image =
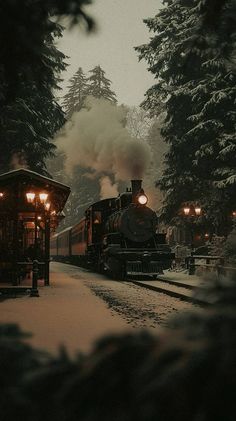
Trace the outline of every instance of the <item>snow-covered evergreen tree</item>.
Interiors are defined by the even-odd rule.
[[[102,98],[110,101],[115,103],[117,102],[116,98],[116,94],[111,90],[111,81],[105,77],[105,71],[101,68],[100,64],[89,71],[90,75],[87,79],[88,85],[89,85],[88,90],[88,95],[90,95],[97,98]]]
[[[56,49],[54,42],[55,37],[60,36],[62,28],[50,16],[67,16],[72,25],[82,19],[89,30],[93,25],[93,21],[82,8],[88,0],[5,0],[0,3],[1,26],[0,31],[0,110],[0,171],[4,172],[11,168],[11,163],[18,161],[22,166],[23,163],[33,170],[46,173],[45,159],[51,155],[55,147],[51,142],[51,138],[64,122],[64,115],[55,97],[55,89],[57,89],[59,73],[65,69],[64,60],[65,56]]]
[[[137,47],[140,59],[144,59],[148,62],[150,71],[154,74],[158,82],[146,92],[146,99],[142,105],[154,115],[159,111],[159,104],[163,104],[166,111],[166,116],[162,134],[169,147],[166,157],[166,167],[160,185],[165,195],[165,216],[167,220],[176,215],[182,203],[186,201],[197,200],[201,203],[207,213],[208,217],[218,228],[226,223],[228,213],[234,200],[236,183],[236,143],[235,138],[236,116],[235,110],[236,96],[236,76],[228,67],[224,57],[213,49],[209,49],[204,34],[200,34],[196,43],[194,37],[196,33],[199,20],[200,0],[164,0],[165,6],[154,18],[146,19],[145,22],[152,34],[152,38],[148,44]],[[219,216],[219,203],[221,207],[221,211]]]
[[[235,41],[236,37],[236,0],[202,0],[199,7],[201,15],[200,23],[197,29],[195,44],[198,44],[198,34],[201,33],[204,37],[209,49],[218,50],[228,63],[229,66],[235,70],[236,66],[235,55],[236,57],[236,45]]]
[[[150,117],[149,112],[140,107],[132,106],[134,107],[126,107],[126,120],[125,125],[131,135],[134,137],[142,139],[146,139],[149,130],[153,123],[153,121]]]
[[[44,59],[47,63],[47,67],[44,71],[44,79],[43,83],[39,82],[42,75],[34,73],[30,73],[27,79],[23,73],[19,76],[21,79],[21,84],[17,87],[14,100],[2,106],[1,113],[0,138],[0,171],[4,172],[15,168],[24,165],[33,170],[43,174],[47,174],[46,166],[45,162],[47,157],[52,157],[55,146],[51,141],[56,131],[60,129],[65,121],[64,114],[60,106],[56,101],[55,92],[58,87],[59,77],[60,71],[65,69],[64,54],[57,50],[54,43],[55,38],[60,37],[62,33],[62,28],[57,23],[51,22],[51,33],[46,33],[44,39]]]
[[[71,119],[70,118],[74,112],[79,111],[84,107],[84,103],[86,98],[88,94],[88,88],[87,79],[81,67],[77,71],[69,81],[68,91],[63,98],[62,106],[64,108],[67,119]]]

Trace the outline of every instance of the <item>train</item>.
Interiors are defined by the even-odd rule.
[[[155,278],[166,269],[170,268],[174,257],[169,246],[166,242],[165,233],[157,233],[158,221],[156,213],[148,205],[148,198],[142,187],[142,180],[131,180],[131,188],[127,188],[125,192],[115,197],[101,200],[93,204],[86,210],[83,218],[76,224],[63,230],[52,237],[50,246],[52,259],[90,268],[95,271],[106,273],[114,279],[126,279],[130,277]]]

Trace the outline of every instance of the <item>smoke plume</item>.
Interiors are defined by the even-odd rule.
[[[118,196],[119,192],[118,191],[118,185],[116,184],[117,183],[113,184],[108,176],[105,176],[99,179],[101,189],[100,192],[100,197],[101,199],[105,199]]]
[[[66,123],[56,139],[59,149],[65,152],[66,156],[66,162],[65,164],[67,173],[72,174],[73,168],[78,165],[84,168],[91,169],[99,175],[106,175],[113,174],[116,180],[124,180],[134,178],[142,178],[150,162],[151,156],[150,146],[142,140],[130,136],[127,130],[124,126],[125,116],[125,112],[124,107],[114,105],[107,101],[90,97],[87,101],[86,108],[73,114],[72,119]],[[108,186],[108,180],[100,182],[102,186]],[[114,186],[109,185],[113,190]]]

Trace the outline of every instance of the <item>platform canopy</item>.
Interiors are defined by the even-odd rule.
[[[37,259],[43,262],[48,266],[49,256],[49,247],[50,233],[53,232],[63,217],[63,209],[70,193],[70,188],[66,185],[27,169],[21,168],[1,175],[0,176],[0,278],[5,276],[6,271],[1,269],[16,266],[22,261]]]
[[[9,203],[17,200],[17,207],[24,208],[26,204],[25,197],[24,193],[35,190],[36,194],[40,191],[44,191],[48,193],[48,201],[50,201],[51,206],[51,210],[55,210],[57,213],[62,211],[64,207],[68,197],[70,193],[70,187],[54,180],[27,169],[22,168],[20,169],[14,170],[0,175],[0,193],[4,193],[2,197],[3,201],[2,203]]]

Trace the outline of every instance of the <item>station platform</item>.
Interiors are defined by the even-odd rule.
[[[39,297],[33,297],[25,296],[13,299],[8,299],[1,302],[0,323],[18,323],[23,331],[32,333],[32,337],[28,339],[31,344],[39,348],[53,352],[57,352],[59,346],[64,345],[72,354],[79,350],[86,352],[90,350],[94,342],[101,336],[112,332],[114,333],[130,328],[122,317],[117,314],[111,312],[104,302],[94,295],[88,287],[84,284],[82,279],[75,278],[72,267],[63,272],[59,263],[51,262],[51,279],[50,286],[39,286]]]

